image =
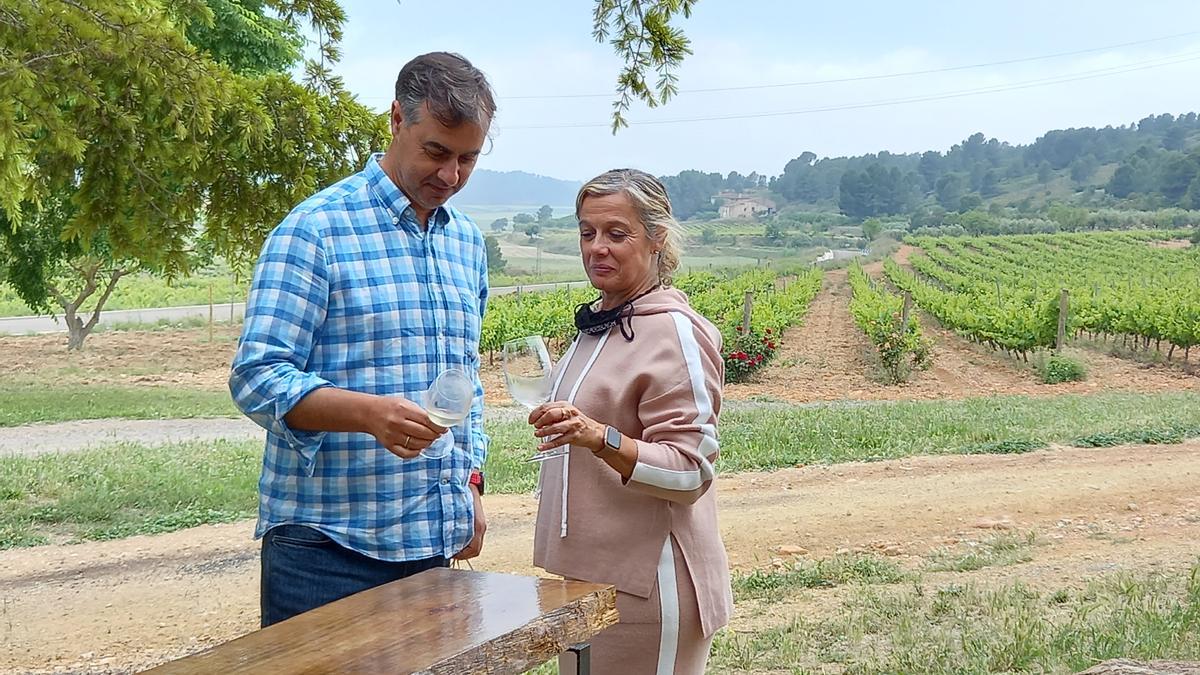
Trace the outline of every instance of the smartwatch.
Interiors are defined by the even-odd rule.
[[[615,428],[611,426],[606,426],[604,434],[604,444],[606,449],[610,449],[615,451],[619,451],[622,443],[622,434]]]

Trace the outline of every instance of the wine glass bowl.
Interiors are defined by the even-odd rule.
[[[506,386],[512,398],[530,411],[549,400],[552,393],[554,368],[544,339],[540,336],[529,336],[505,342],[502,347],[502,362]],[[543,452],[537,452],[525,461],[542,461],[566,455],[570,447],[565,447]]]
[[[456,368],[447,368],[439,373],[422,397],[422,405],[431,421],[440,426],[447,427],[447,431],[421,452],[421,456],[430,459],[442,459],[454,449],[454,435],[451,428],[461,423],[470,413],[475,393],[474,381],[464,370]]]

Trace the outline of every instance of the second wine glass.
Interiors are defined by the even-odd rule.
[[[540,336],[529,336],[505,342],[502,347],[502,360],[506,386],[513,399],[531,411],[549,400],[553,386],[553,365],[544,339]],[[525,461],[542,461],[566,455],[570,447],[561,447],[550,451],[538,452]]]

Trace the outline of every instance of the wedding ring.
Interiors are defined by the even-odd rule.
[[[407,450],[409,449],[409,444],[411,440],[411,435],[408,435],[404,444],[404,449]]]

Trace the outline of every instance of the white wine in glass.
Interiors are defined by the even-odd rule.
[[[454,434],[451,428],[461,423],[469,414],[474,398],[474,382],[465,371],[455,368],[448,368],[439,373],[423,396],[422,404],[430,420],[439,425],[447,428],[446,432],[419,454],[428,459],[443,459],[454,449]]]
[[[531,411],[549,400],[553,384],[553,367],[545,341],[541,336],[530,336],[505,342],[502,347],[502,360],[506,386],[513,399]],[[566,455],[570,447],[564,447],[544,452],[537,452],[526,461],[542,461]]]

